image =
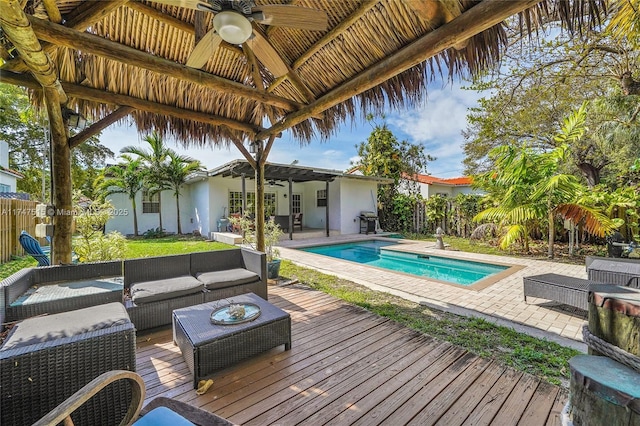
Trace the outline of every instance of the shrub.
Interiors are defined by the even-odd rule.
[[[103,233],[107,222],[110,218],[114,207],[108,202],[102,203],[92,202],[86,207],[77,207],[75,219],[76,225],[76,229],[79,235],[74,244],[74,250],[80,262],[90,262],[114,260],[123,258],[125,249],[125,238],[118,231],[113,231],[107,234]]]

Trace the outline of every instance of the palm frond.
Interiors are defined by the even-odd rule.
[[[554,140],[560,145],[565,144],[579,140],[585,134],[585,124],[587,112],[587,103],[583,102],[579,109],[575,111],[568,117],[564,121],[563,125],[559,134],[554,137]]]
[[[520,240],[525,236],[526,229],[523,225],[517,224],[509,227],[506,232],[503,236],[500,241],[500,248],[505,250],[513,244]]]
[[[618,0],[612,2],[615,9],[614,14],[607,28],[610,30],[613,35],[621,39],[626,40],[630,39],[637,42],[640,37],[640,0]]]
[[[571,221],[575,224],[584,223],[584,228],[589,233],[600,237],[604,237],[613,233],[618,227],[614,222],[604,214],[598,210],[586,206],[570,203],[565,204],[559,204],[554,211],[564,218]]]
[[[580,183],[574,175],[562,174],[557,174],[544,181],[543,184],[537,187],[531,196],[532,199],[544,199],[550,196],[560,201],[566,201],[574,199],[579,194],[580,188]]]

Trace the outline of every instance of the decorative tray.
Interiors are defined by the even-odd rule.
[[[230,304],[214,309],[210,318],[212,323],[218,325],[233,325],[248,322],[254,320],[259,317],[261,313],[260,308],[258,305],[251,303],[242,303],[238,304]],[[244,308],[244,316],[235,316],[230,313],[229,310],[232,306],[239,306]]]

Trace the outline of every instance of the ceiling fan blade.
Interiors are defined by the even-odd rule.
[[[261,5],[252,9],[253,12],[263,12],[264,19],[256,19],[257,22],[268,25],[287,27],[315,31],[321,31],[326,30],[328,23],[328,19],[327,15],[324,11],[291,5]]]
[[[186,66],[199,69],[205,65],[213,53],[218,47],[222,41],[222,38],[212,29],[204,35],[200,41],[195,46],[186,63]]]
[[[277,78],[289,73],[289,68],[265,37],[261,34],[259,30],[254,29],[253,33],[254,37],[250,39],[246,42],[260,62],[265,65],[270,72]]]
[[[168,5],[172,6],[176,6],[190,9],[208,11],[216,13],[216,10],[208,3],[203,1],[197,0],[153,0],[154,2]]]

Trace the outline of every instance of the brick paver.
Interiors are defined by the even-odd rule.
[[[350,280],[375,290],[388,292],[406,299],[456,313],[471,315],[479,311],[486,318],[502,325],[524,326],[521,331],[547,338],[583,350],[587,347],[582,344],[581,330],[586,318],[586,312],[578,310],[560,309],[560,305],[554,302],[530,297],[525,304],[522,278],[526,276],[547,273],[555,273],[582,278],[586,278],[586,271],[584,265],[572,265],[540,260],[469,253],[445,250],[436,250],[430,242],[404,242],[396,248],[406,251],[436,255],[442,255],[463,259],[520,265],[522,269],[481,290],[476,290],[442,283],[406,274],[383,270],[369,266],[327,257],[292,249],[306,245],[336,243],[357,239],[372,238],[363,236],[344,236],[306,240],[283,241],[280,246],[281,256],[298,264],[309,267]]]

